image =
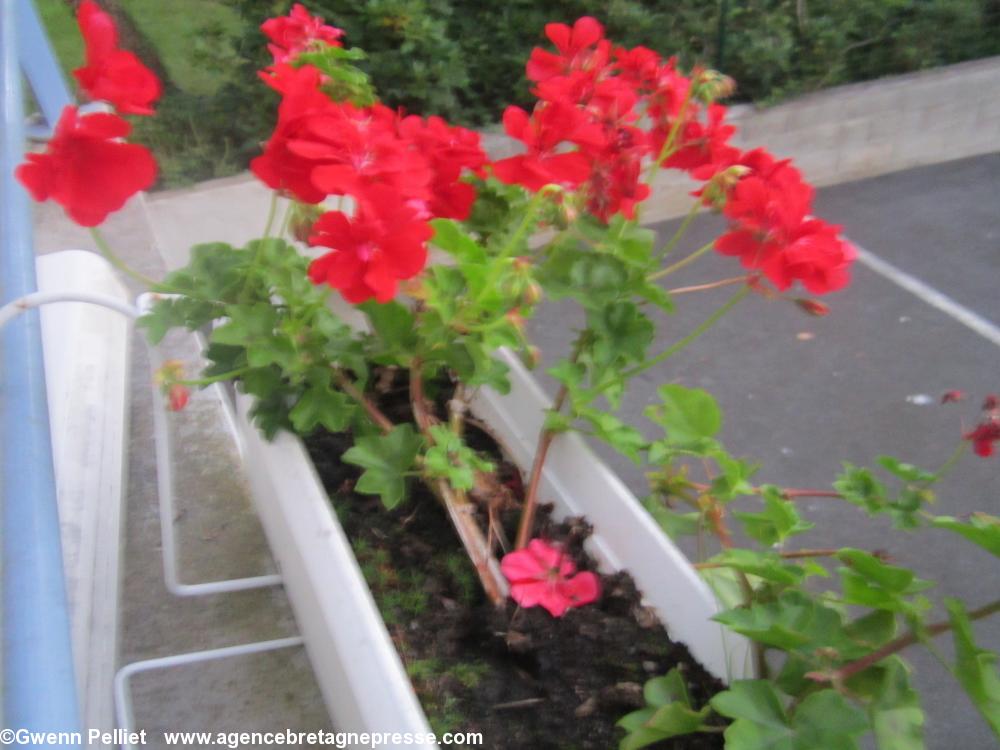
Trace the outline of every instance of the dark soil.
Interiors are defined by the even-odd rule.
[[[409,500],[393,511],[386,511],[377,498],[352,492],[359,470],[338,460],[351,443],[349,434],[314,434],[306,443],[435,732],[483,732],[487,748],[498,750],[613,750],[625,733],[614,725],[624,714],[644,706],[641,687],[646,680],[678,666],[686,675],[694,706],[700,706],[724,686],[695,662],[683,645],[672,642],[652,612],[643,607],[631,578],[625,573],[602,577],[602,596],[598,603],[570,610],[563,618],[553,618],[542,608],[520,609],[512,601],[498,611],[482,595],[474,570],[438,502],[417,480],[411,484]],[[595,569],[594,563],[581,549],[590,527],[579,518],[555,524],[544,507],[539,518],[538,535],[565,545],[580,570]],[[695,734],[660,743],[654,747],[693,750],[723,748],[722,734]],[[502,519],[512,539],[518,509],[510,508]],[[477,450],[488,450],[490,442],[481,433],[468,438]],[[515,468],[504,463],[509,485],[520,491]],[[399,420],[403,406],[387,402],[384,411]]]

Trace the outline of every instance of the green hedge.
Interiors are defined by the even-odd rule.
[[[385,103],[419,113],[439,114],[458,124],[479,125],[493,123],[508,103],[529,104],[531,99],[522,69],[532,47],[545,43],[543,28],[548,21],[570,22],[589,13],[604,22],[613,41],[628,46],[643,44],[666,54],[677,54],[684,65],[700,62],[715,66],[722,54],[722,69],[739,83],[736,99],[769,102],[822,87],[936,66],[1000,53],[1000,0],[683,0],[507,0],[485,3],[467,0],[307,0],[307,9],[346,31],[346,44],[364,49],[370,55],[365,65]],[[216,176],[243,168],[269,134],[276,99],[253,74],[269,61],[259,26],[262,19],[288,11],[290,0],[228,0],[246,21],[242,36],[220,40],[219,59],[232,61],[231,81],[212,96],[175,91],[160,108],[160,120],[143,123],[140,134],[151,139],[166,162],[163,175],[170,184]],[[724,27],[720,29],[720,8],[728,6]]]

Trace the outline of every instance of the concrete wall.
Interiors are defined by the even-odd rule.
[[[790,157],[814,185],[827,185],[870,177],[913,167],[1000,151],[1000,56],[926,71],[827,89],[774,107],[758,109],[751,105],[732,107],[730,120],[740,128],[733,142],[744,149],[763,145],[779,157]],[[681,175],[664,174],[656,185],[656,194],[643,215],[652,222],[685,213],[690,204],[685,195],[690,185]]]

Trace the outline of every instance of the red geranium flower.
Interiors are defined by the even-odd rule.
[[[395,296],[399,281],[413,277],[423,269],[427,258],[426,243],[434,233],[429,224],[419,219],[415,210],[401,201],[392,188],[376,185],[359,204],[354,219],[339,211],[327,212],[316,221],[309,239],[310,244],[331,248],[335,251],[314,260],[308,270],[313,283],[327,283],[339,290],[347,302],[356,304],[373,298],[384,304]]]
[[[995,451],[994,443],[1000,442],[1000,421],[994,418],[990,418],[980,424],[973,430],[963,436],[964,439],[969,440],[973,443],[973,448],[976,454],[982,457],[989,457],[993,455]]]
[[[569,608],[583,606],[597,600],[600,595],[600,581],[596,574],[589,572],[576,573],[576,566],[561,550],[539,539],[533,539],[526,548],[505,555],[501,562],[501,569],[511,585],[511,597],[522,607],[542,606],[554,617],[562,617]]]
[[[590,174],[588,159],[578,151],[568,152],[559,149],[564,142],[592,144],[599,147],[603,142],[599,126],[588,121],[583,112],[571,106],[560,103],[546,103],[530,116],[517,106],[507,107],[502,118],[507,135],[523,142],[529,148],[526,154],[500,160],[493,164],[494,173],[502,181],[509,184],[520,184],[529,190],[536,191],[551,183],[564,185],[574,188],[586,181]]]
[[[117,29],[111,16],[101,10],[93,0],[84,0],[79,7],[77,15],[78,24],[84,39],[86,48],[86,65],[72,72],[83,90],[91,99],[109,101],[120,113],[147,115],[153,114],[152,104],[158,99],[162,91],[160,83],[155,74],[132,53],[118,48]]]
[[[156,161],[145,147],[118,141],[130,132],[131,126],[117,115],[100,113],[78,116],[76,107],[66,107],[44,154],[27,154],[27,162],[17,168],[16,175],[38,202],[51,198],[64,207],[70,218],[84,226],[95,226],[103,222],[109,212],[120,209],[131,196],[153,184],[157,173]]]
[[[324,25],[322,17],[310,15],[302,4],[296,2],[288,16],[269,19],[259,27],[272,42],[267,46],[277,64],[287,62],[312,46],[341,46],[339,40],[344,33],[340,28]]]

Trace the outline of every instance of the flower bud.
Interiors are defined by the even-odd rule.
[[[521,351],[520,356],[522,363],[529,369],[534,369],[538,367],[541,362],[541,353],[538,347],[530,346],[525,350]]]
[[[706,104],[710,104],[716,100],[726,98],[732,95],[736,89],[735,80],[717,71],[709,69],[704,69],[696,72],[692,79],[692,96]]]
[[[179,412],[187,405],[190,395],[189,389],[185,386],[179,383],[175,383],[168,389],[168,410],[175,412]]]
[[[960,390],[951,390],[944,393],[941,398],[941,404],[957,402],[965,398],[965,393]]]
[[[825,304],[816,300],[805,298],[795,298],[794,301],[801,309],[812,316],[821,317],[827,316],[830,312],[830,308]]]
[[[183,379],[184,375],[184,363],[180,360],[173,359],[164,361],[159,369],[154,372],[154,381],[156,385],[166,387],[172,385],[175,381]]]
[[[694,194],[699,196],[704,204],[720,210],[724,208],[730,192],[741,179],[751,171],[748,167],[741,165],[733,165],[712,176],[702,189]]]
[[[540,301],[542,297],[542,289],[538,283],[530,280],[526,285],[522,293],[521,298],[522,304],[526,307],[532,307]]]
[[[308,244],[313,225],[324,212],[320,206],[293,201],[291,208],[288,227],[290,235],[299,242]]]

